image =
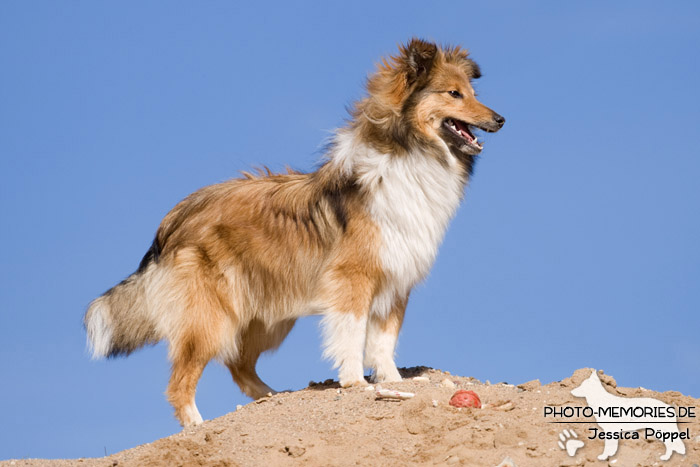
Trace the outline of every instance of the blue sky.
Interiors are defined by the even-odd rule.
[[[378,2],[237,5],[232,2],[5,2],[0,5],[0,241],[0,414],[0,458],[100,456],[178,432],[179,428],[163,395],[169,374],[165,345],[145,349],[124,360],[89,361],[81,321],[87,303],[135,270],[162,217],[183,197],[202,186],[225,180],[254,165],[314,170],[324,139],[346,119],[345,107],[362,94],[363,79],[377,61],[413,35],[468,47],[484,72],[476,87],[483,102],[508,118],[501,133],[486,136],[486,147],[461,209],[450,227],[431,275],[412,295],[396,361],[402,366],[426,365],[485,380],[518,383],[539,377],[544,383],[564,378],[580,367],[602,368],[622,385],[679,391],[700,398],[700,139],[697,127],[700,120],[700,4],[693,2],[489,2],[452,3]],[[317,318],[302,319],[278,353],[262,359],[258,372],[275,389],[295,389],[336,375],[321,357]],[[221,365],[211,363],[200,382],[196,401],[205,419],[217,417],[247,402]]]

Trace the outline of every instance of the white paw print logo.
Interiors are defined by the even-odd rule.
[[[565,429],[559,434],[560,442],[559,440],[558,445],[562,450],[566,450],[567,454],[571,457],[575,456],[577,450],[584,446],[584,442],[576,438],[578,437],[573,429],[569,430]]]

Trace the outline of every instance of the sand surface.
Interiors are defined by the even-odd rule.
[[[673,405],[696,408],[696,418],[684,418],[679,428],[689,430],[685,457],[674,453],[668,463],[658,460],[666,449],[660,440],[621,440],[616,455],[604,462],[596,458],[603,450],[604,440],[587,438],[595,424],[552,424],[553,419],[544,417],[544,406],[586,406],[585,401],[569,393],[592,373],[590,369],[577,370],[571,377],[543,386],[536,380],[518,385],[482,383],[474,379],[424,367],[402,369],[403,382],[379,385],[383,388],[416,393],[413,399],[398,401],[377,399],[375,392],[360,388],[340,389],[336,382],[314,383],[300,391],[278,394],[248,404],[231,413],[168,437],[102,458],[52,460],[30,459],[1,461],[0,465],[35,466],[274,466],[282,465],[329,466],[369,465],[376,466],[418,465],[517,466],[649,466],[653,465],[690,466],[700,463],[700,400],[672,391],[661,393],[641,388],[618,388],[613,377],[601,375],[607,392],[624,397],[651,397]],[[481,409],[458,409],[447,404],[458,388],[476,391],[484,405]],[[573,429],[585,444],[572,458],[558,446],[559,436],[563,429]]]

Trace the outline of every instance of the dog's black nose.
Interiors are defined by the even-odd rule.
[[[505,118],[499,114],[495,113],[494,112],[493,119],[501,128],[503,126],[505,122]]]

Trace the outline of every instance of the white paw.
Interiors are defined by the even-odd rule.
[[[584,446],[584,442],[580,440],[576,439],[577,435],[574,430],[569,430],[565,429],[559,434],[560,442],[559,440],[558,445],[562,450],[566,450],[567,454],[571,457],[575,456],[577,450]]]
[[[185,407],[183,417],[183,427],[189,427],[194,426],[203,423],[203,419],[194,403],[192,403]]]
[[[342,388],[357,387],[364,387],[369,385],[369,383],[363,378],[359,380],[349,381],[345,381],[341,380],[339,383]]]
[[[341,387],[360,386],[366,386],[368,383],[365,381],[364,376],[363,367],[359,364],[352,365],[348,364],[345,364],[341,366],[338,379]]]
[[[402,378],[397,369],[393,368],[388,371],[376,371],[372,377],[372,381],[377,383],[388,382],[401,382]]]

